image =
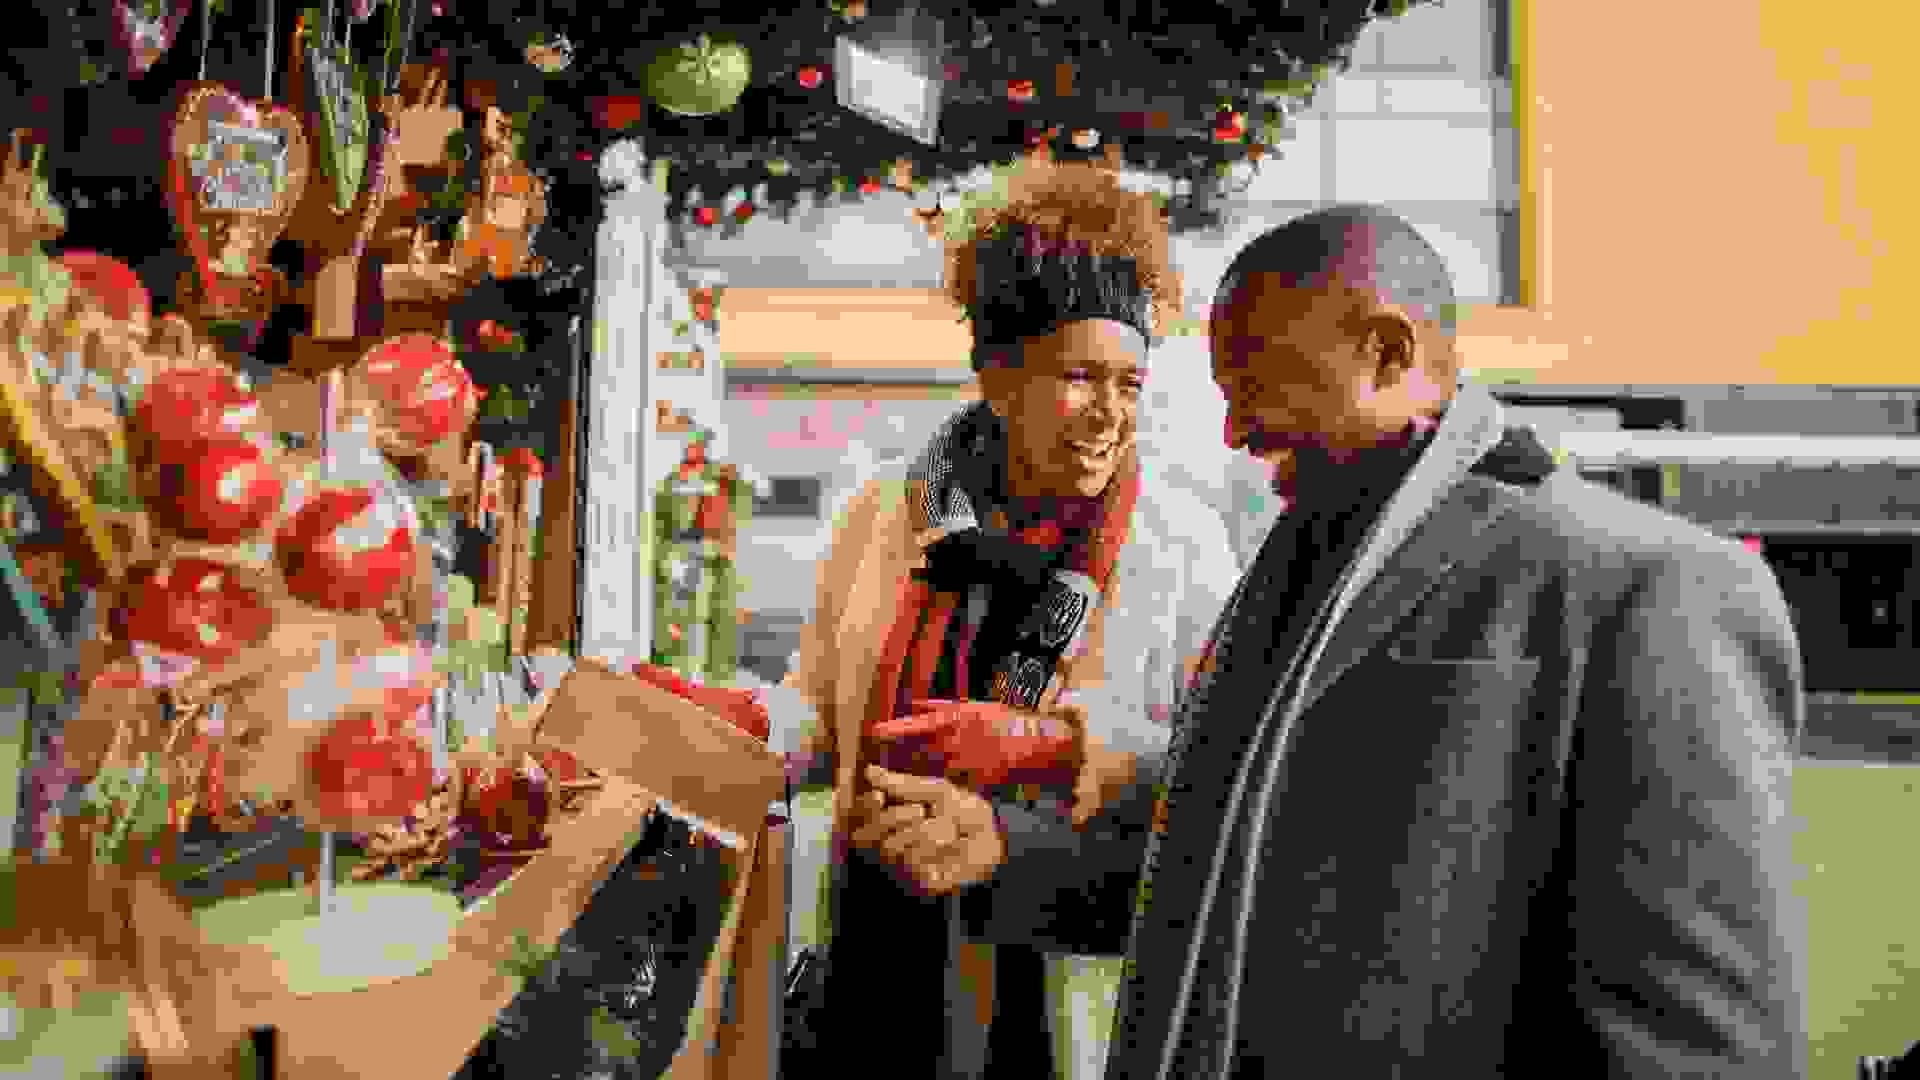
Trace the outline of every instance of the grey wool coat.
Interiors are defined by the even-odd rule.
[[[1262,717],[1292,720],[1270,802],[1229,1025],[1185,1024],[1180,983],[1197,946],[1191,910],[1162,910],[1174,882],[1209,872],[1205,857],[1172,853],[1214,852],[1235,770],[1180,778],[1192,808],[1169,815],[1161,868],[1129,956],[1141,971],[1130,1025],[1127,992],[1107,1069],[1110,1080],[1202,1076],[1733,1078],[1795,1080],[1804,1074],[1804,917],[1792,888],[1787,784],[1803,709],[1800,655],[1786,605],[1766,562],[1741,546],[1562,470],[1530,488],[1467,472],[1503,430],[1498,403],[1467,386],[1364,543],[1328,620],[1301,650],[1307,664],[1263,709],[1260,700],[1203,700],[1182,718],[1213,738],[1253,743]],[[1150,777],[1085,830],[1002,806],[1009,856],[994,880],[965,897],[975,931],[987,940],[1111,954],[1125,949],[1154,801]],[[1244,587],[1222,620],[1259,618]],[[1241,866],[1227,865],[1222,891],[1238,889]]]

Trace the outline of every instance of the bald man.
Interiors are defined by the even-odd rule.
[[[1107,1076],[1135,1080],[1303,1076],[1446,1077],[1797,1078],[1804,1075],[1802,917],[1792,894],[1785,784],[1802,715],[1800,659],[1788,612],[1769,567],[1745,548],[1560,470],[1528,430],[1508,427],[1490,395],[1457,379],[1452,287],[1443,261],[1411,226],[1379,208],[1344,206],[1309,214],[1262,237],[1238,256],[1221,287],[1211,327],[1215,379],[1229,402],[1227,441],[1269,464],[1288,507],[1227,607],[1165,757],[1138,761],[1136,783],[1079,831],[930,781],[877,774],[876,785],[932,809],[897,846],[936,881],[967,881],[963,903],[983,939],[1128,952],[1129,966]]]

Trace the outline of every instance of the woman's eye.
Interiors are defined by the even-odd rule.
[[[1064,377],[1069,381],[1078,382],[1088,381],[1091,377],[1090,373],[1084,370],[1074,370],[1066,372]]]

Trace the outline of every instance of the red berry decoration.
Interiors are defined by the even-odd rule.
[[[241,388],[230,372],[213,369],[176,369],[163,372],[154,378],[135,412],[133,428],[150,442],[156,459],[161,462],[183,462],[197,452],[200,443],[209,438],[242,432],[254,425],[260,416],[257,396]]]
[[[504,469],[511,473],[524,473],[535,478],[544,476],[544,467],[539,457],[531,450],[525,447],[517,447],[504,454],[501,463]]]
[[[258,442],[235,434],[202,441],[186,461],[164,462],[159,471],[160,500],[153,508],[167,524],[189,539],[215,544],[236,544],[262,528],[280,504],[285,491],[282,477]]]
[[[824,80],[824,73],[820,67],[810,65],[800,69],[797,78],[799,83],[804,89],[811,90],[818,88]]]
[[[1014,80],[1007,83],[1007,95],[1010,101],[1023,104],[1033,100],[1035,96],[1035,87],[1032,80]]]
[[[750,203],[743,203],[734,209],[734,216],[737,222],[744,224],[752,218],[755,212],[754,206]]]
[[[388,501],[377,500],[372,489],[364,487],[341,487],[316,491],[281,529],[276,539],[275,556],[290,592],[304,602],[327,610],[352,612],[377,609],[414,569],[416,556],[415,538]]]
[[[881,191],[881,184],[876,180],[869,178],[861,181],[858,188],[861,194],[875,194]]]
[[[1222,109],[1216,116],[1214,131],[1215,140],[1221,142],[1229,142],[1236,141],[1244,137],[1246,130],[1245,114]]]
[[[117,637],[217,665],[264,639],[274,623],[271,607],[259,593],[237,581],[229,567],[201,558],[181,558],[168,565],[138,571],[127,583],[121,604],[109,620]]]
[[[717,220],[717,212],[710,206],[701,206],[695,210],[694,215],[696,222],[703,226],[710,226],[715,224]]]

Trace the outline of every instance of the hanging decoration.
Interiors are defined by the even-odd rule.
[[[307,183],[310,157],[302,126],[291,112],[266,100],[248,101],[220,84],[196,83],[188,87],[172,125],[169,204],[198,270],[204,314],[239,318],[259,313],[269,301],[258,279]]]
[[[529,41],[524,51],[527,62],[546,75],[554,75],[566,70],[572,63],[574,47],[570,40],[560,35],[550,35],[544,31],[536,31]]]
[[[923,5],[868,11],[856,0],[783,9],[737,0],[622,8],[616,19],[588,0],[546,0],[518,8],[469,4],[447,19],[426,16],[456,10],[452,2],[424,0],[420,28],[394,34],[388,65],[407,49],[497,88],[502,111],[516,117],[521,161],[549,185],[552,220],[540,229],[526,266],[545,263],[549,280],[569,278],[592,265],[592,224],[599,214],[598,155],[623,134],[644,135],[650,159],[675,165],[667,193],[673,218],[691,223],[699,212],[684,194],[769,184],[750,211],[714,205],[718,229],[859,196],[861,178],[887,179],[899,158],[913,157],[915,187],[953,185],[977,169],[1021,156],[1027,130],[1062,132],[1046,141],[1055,160],[1085,158],[1119,143],[1134,170],[1189,185],[1169,200],[1169,225],[1178,232],[1218,220],[1218,165],[1275,158],[1285,149],[1264,117],[1295,114],[1311,103],[1316,88],[1343,68],[1359,35],[1372,21],[1410,9],[1405,0],[1276,0],[1258,5],[1199,2],[1170,20],[1161,9],[1078,0],[991,6]],[[332,0],[347,11],[331,32],[365,14],[407,29],[407,12],[358,0]],[[362,191],[379,166],[380,118],[372,115]],[[1218,124],[1221,108],[1245,121]],[[366,41],[360,53],[379,56],[378,42]],[[337,198],[339,177],[323,159]],[[860,57],[851,71],[842,46]]]
[[[115,41],[123,53],[127,71],[134,77],[142,76],[171,47],[193,3],[189,0],[112,0],[112,17]]]
[[[334,36],[335,16],[331,0],[323,21],[317,9],[307,9],[302,18],[309,113],[316,136],[319,162],[334,182],[333,205],[337,213],[345,213],[354,206],[365,178],[368,153],[368,115],[364,74],[352,61],[351,55]]]
[[[302,123],[290,111],[273,103],[272,0],[266,6],[266,46],[262,98],[251,102],[221,84],[199,81],[185,86],[169,132],[169,182],[165,190],[169,207],[195,266],[199,295],[186,298],[204,317],[218,319],[263,318],[276,302],[267,256],[285,229],[306,188],[311,158]],[[204,70],[207,39],[203,33],[201,63]]]
[[[841,106],[921,143],[937,146],[941,106],[946,86],[944,26],[938,18],[923,16],[916,0],[911,0],[889,25],[863,26],[858,32],[842,35],[835,44],[837,97]]]
[[[683,116],[708,116],[731,109],[751,82],[752,74],[751,58],[746,48],[735,41],[715,39],[702,33],[696,41],[668,48],[659,53],[649,67],[647,75],[649,92],[655,102],[668,111]]]

